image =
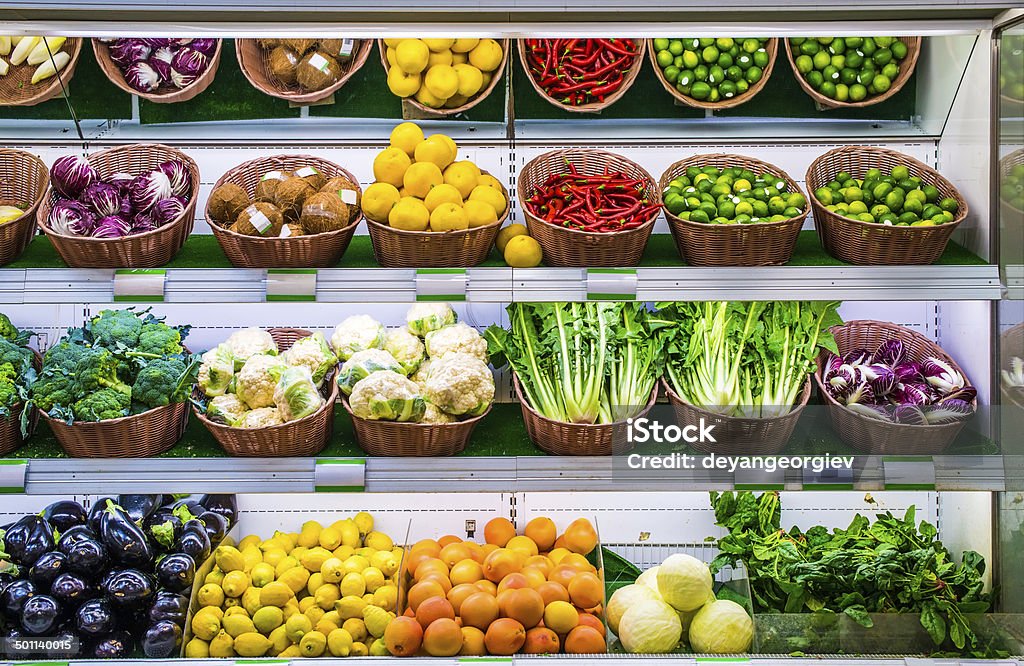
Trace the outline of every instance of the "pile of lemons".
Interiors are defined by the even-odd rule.
[[[277,532],[265,541],[254,535],[245,537],[236,547],[223,545],[214,550],[215,568],[206,576],[195,596],[200,609],[193,615],[190,627],[193,637],[185,646],[186,658],[365,656],[389,654],[382,638],[397,609],[398,593],[397,579],[403,552],[388,535],[374,530],[373,517],[363,511],[352,518],[342,519],[326,527],[315,521],[306,522],[298,533]]]
[[[465,38],[461,39],[385,39],[387,60],[389,67],[387,82],[392,93],[401,98],[414,98],[426,107],[438,109],[459,107],[488,86],[503,60],[504,54],[501,44],[492,39]]]
[[[457,145],[451,138],[443,134],[434,134],[427,138],[416,123],[406,122],[395,127],[390,136],[390,146],[379,153],[373,161],[374,183],[363,193],[362,206],[364,214],[373,221],[406,231],[427,232],[459,231],[494,224],[504,213],[508,204],[502,185],[492,176],[482,172],[471,160],[456,161]]]

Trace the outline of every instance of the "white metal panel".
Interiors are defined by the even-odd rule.
[[[991,404],[992,377],[995,336],[987,333],[991,328],[992,308],[990,303],[977,301],[951,301],[939,303],[939,321],[938,343],[963,369],[971,383],[978,391],[978,396],[980,404]]]
[[[922,48],[916,68],[916,109],[923,130],[930,135],[941,135],[954,100],[958,92],[965,73],[966,65],[973,50],[984,52],[989,43],[972,34],[936,36],[922,41]],[[951,67],[949,63],[964,63],[964,67]]]

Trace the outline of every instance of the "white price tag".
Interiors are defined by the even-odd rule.
[[[316,301],[316,294],[318,273],[316,269],[268,269],[266,280],[266,301],[271,302],[287,302]]]
[[[884,486],[886,490],[934,490],[936,481],[934,461],[928,456],[887,456],[882,458],[884,475]]]
[[[120,269],[115,271],[113,282],[113,302],[163,302],[166,280],[166,269]]]
[[[772,471],[765,469],[736,469],[734,476],[734,484],[737,489],[756,490],[783,490],[785,483],[785,470],[781,469],[776,469]]]
[[[28,464],[28,460],[18,459],[0,459],[0,494],[21,494],[25,492],[25,482]]]
[[[359,458],[316,458],[314,472],[314,491],[319,492],[365,492],[365,459]]]
[[[635,300],[638,282],[636,269],[604,268],[587,268],[586,275],[588,300],[597,301],[612,301]]]
[[[440,268],[436,269],[416,269],[416,301],[465,301],[468,284],[468,275],[465,268]]]
[[[342,202],[349,205],[355,205],[357,202],[357,193],[353,190],[343,189],[339,191],[339,196]]]

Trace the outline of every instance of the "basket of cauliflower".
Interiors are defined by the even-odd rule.
[[[405,326],[389,329],[365,314],[349,317],[336,327],[331,339],[332,347],[343,362],[337,376],[343,405],[351,417],[358,445],[369,454],[381,456],[450,456],[463,450],[477,424],[490,410],[495,394],[494,377],[488,365],[486,342],[474,328],[457,321],[456,313],[446,304],[414,304],[407,313]]]
[[[238,456],[279,457],[311,456],[321,451],[331,439],[338,389],[333,377],[338,360],[323,334],[292,328],[247,328],[234,333],[223,343],[203,355],[195,393],[194,412],[226,452]]]

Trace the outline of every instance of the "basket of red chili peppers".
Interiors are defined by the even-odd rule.
[[[531,83],[537,92],[551,104],[570,112],[598,113],[622,97],[636,79],[642,66],[646,45],[644,40],[608,38],[604,39],[532,39],[518,40],[519,55]]]
[[[518,197],[524,208],[528,232],[542,247],[545,263],[552,267],[638,266],[662,205],[659,192],[653,177],[636,163],[613,153],[591,149],[566,149],[548,152],[533,159],[524,166],[518,177]]]

